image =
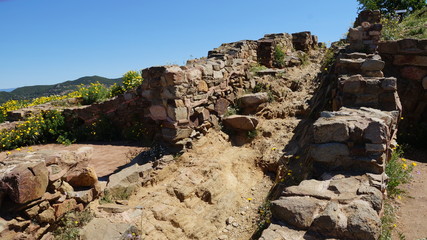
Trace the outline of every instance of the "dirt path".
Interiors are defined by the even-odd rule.
[[[409,158],[411,163],[414,162],[418,165],[414,167],[413,175],[415,179],[409,184],[405,185],[408,194],[400,200],[400,207],[398,211],[397,230],[405,235],[407,240],[413,240],[427,238],[427,166],[427,150],[414,152]]]

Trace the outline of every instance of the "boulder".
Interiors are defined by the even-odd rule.
[[[53,204],[52,208],[53,207],[55,211],[55,217],[58,218],[62,217],[64,214],[73,210],[76,209],[77,205],[77,203],[75,199],[68,199],[64,201],[64,202],[56,204]]]
[[[105,239],[122,239],[123,235],[130,226],[129,223],[121,222],[123,223],[114,223],[109,220],[105,218],[93,218],[87,225],[83,227],[80,232],[80,236],[82,240]]]
[[[268,101],[268,94],[264,92],[258,92],[260,93],[246,94],[244,95],[237,100],[239,104],[240,107],[250,107],[256,105],[258,105],[264,103]]]
[[[316,144],[312,145],[312,147],[310,151],[312,157],[316,162],[333,163],[340,160],[344,157],[349,155],[351,153],[350,152],[347,145],[342,143],[326,143],[324,144]]]
[[[8,173],[3,178],[0,182],[0,189],[6,193],[13,202],[21,204],[30,201],[41,198],[46,191],[48,184],[48,170],[44,162],[39,162],[37,163],[28,163],[22,164],[17,166]]]
[[[233,115],[223,119],[223,124],[228,127],[232,129],[239,130],[248,131],[255,130],[258,124],[258,119],[255,117],[243,115]]]
[[[293,226],[302,229],[308,229],[319,212],[325,205],[326,207],[327,202],[314,198],[306,196],[302,197],[296,196],[294,197],[282,197],[279,199],[271,202],[271,210],[274,218],[292,225]]]
[[[70,171],[65,177],[65,179],[71,186],[76,187],[91,187],[95,185],[98,181],[97,175],[94,169],[90,167],[77,167],[75,168],[70,170]]]

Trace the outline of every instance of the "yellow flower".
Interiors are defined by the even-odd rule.
[[[417,163],[413,162],[412,164],[413,166],[417,166]]]
[[[402,169],[407,169],[408,165],[407,167],[407,164],[403,164],[402,167]]]
[[[403,117],[399,118],[402,120],[405,118]]]
[[[21,151],[21,148],[16,148],[17,151]]]
[[[396,228],[398,226],[395,224],[393,224],[393,228]]]
[[[252,201],[254,199],[250,198],[247,198],[248,201]]]
[[[399,194],[397,197],[400,201],[401,197]]]
[[[80,223],[78,221],[74,221],[75,225],[76,224]]]
[[[400,159],[404,162],[406,162],[406,159],[404,158],[402,158]]]
[[[276,150],[278,148],[273,147],[272,150]]]
[[[297,155],[295,158],[295,159],[299,159],[301,157]]]
[[[5,154],[10,155],[12,153],[9,151]]]

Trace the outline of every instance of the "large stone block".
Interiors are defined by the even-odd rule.
[[[349,129],[346,122],[342,119],[330,118],[319,118],[314,124],[314,143],[341,142],[346,142],[349,138]]]
[[[302,197],[296,196],[294,197],[283,197],[277,200],[271,202],[271,208],[274,218],[278,220],[283,221],[295,227],[302,229],[308,229],[319,212],[328,202],[314,198],[306,196]]]
[[[230,128],[238,130],[248,131],[255,130],[257,125],[258,125],[258,121],[257,118],[251,116],[241,115],[233,115],[223,119],[223,121],[224,125]]]
[[[48,184],[48,170],[44,162],[40,162],[38,163],[33,163],[21,164],[16,167],[10,172],[3,177],[0,182],[0,186],[1,190],[5,192],[9,197],[13,201],[20,204],[37,199],[43,196],[46,191]]]
[[[166,68],[165,72],[164,77],[168,85],[174,85],[186,82],[186,75],[185,73],[180,67],[176,66],[169,66],[171,67]]]
[[[405,66],[400,70],[401,76],[401,77],[413,80],[419,81],[425,77],[427,76],[427,68],[424,68],[412,66]]]
[[[371,59],[367,59],[361,66],[361,70],[364,71],[380,71],[384,68],[385,64],[385,62],[380,60]]]
[[[408,55],[396,55],[394,58],[393,64],[396,65],[402,66],[403,65],[423,66],[427,66],[427,56]]]
[[[185,120],[189,119],[188,118],[188,109],[185,107],[174,107],[170,105],[168,105],[167,112],[168,117],[174,121]]]
[[[332,164],[346,156],[347,156],[351,153],[350,152],[347,145],[342,143],[327,143],[323,144],[313,144],[311,150],[310,149],[311,157],[317,162],[328,163]]]
[[[76,167],[78,168],[71,169],[69,173],[66,174],[65,179],[71,186],[76,187],[91,187],[95,185],[98,181],[97,175],[94,169],[90,167]]]
[[[167,116],[167,113],[165,107],[161,105],[152,105],[154,106],[150,106],[149,111],[150,111],[150,115],[153,120],[166,120]]]
[[[374,121],[370,123],[369,123],[368,127],[365,129],[364,134],[364,139],[371,143],[378,144],[382,144],[387,142],[389,133],[388,128],[383,122],[378,121]]]

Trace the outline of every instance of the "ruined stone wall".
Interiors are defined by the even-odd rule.
[[[295,48],[307,51],[317,47],[317,37],[313,36],[308,32],[294,34],[270,34],[257,41],[247,40],[224,44],[213,50],[209,51],[207,58],[189,60],[185,66],[162,66],[152,67],[142,70],[143,84],[134,91],[131,91],[106,102],[76,109],[66,110],[65,112],[69,119],[77,119],[80,124],[91,124],[99,118],[101,114],[107,116],[119,128],[129,126],[138,121],[150,122],[158,137],[175,144],[184,145],[190,137],[196,137],[211,127],[218,128],[222,117],[227,113],[229,106],[234,105],[235,99],[254,88],[257,84],[254,80],[250,80],[247,76],[251,67],[261,64],[267,67],[273,67],[274,54],[275,46],[279,46],[285,51],[287,64],[281,67],[302,64],[295,52]],[[270,44],[268,48],[264,48],[266,41]]]
[[[397,130],[397,125],[401,112],[400,100],[397,94],[396,78],[384,78],[382,71],[385,64],[379,55],[375,54],[377,37],[380,34],[369,34],[372,26],[381,30],[381,26],[368,21],[376,22],[379,18],[375,12],[362,12],[357,21],[362,26],[357,26],[349,32],[350,45],[342,49],[333,68],[335,77],[324,89],[333,89],[331,97],[331,111],[323,111],[313,125],[310,131],[305,131],[305,137],[311,137],[311,142],[304,147],[309,150],[301,158],[308,159],[307,163],[312,163],[315,179],[305,180],[298,185],[285,188],[277,199],[270,203],[274,221],[263,233],[260,239],[266,240],[275,239],[324,239],[328,238],[373,240],[379,238],[381,223],[380,218],[382,210],[386,184],[385,167],[390,158]],[[356,42],[352,35],[356,31],[363,34]],[[298,161],[299,157],[292,157],[290,161]]]
[[[380,42],[378,50],[380,55],[386,61],[385,72],[386,76],[393,76],[397,77],[398,92],[402,102],[404,119],[400,125],[400,128],[404,131],[408,130],[411,126],[416,126],[427,123],[427,40],[405,39],[395,41],[388,41]]]

